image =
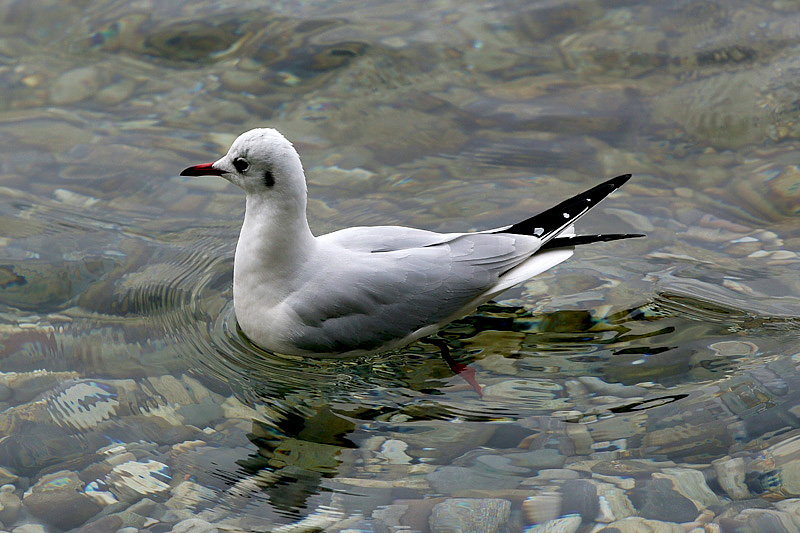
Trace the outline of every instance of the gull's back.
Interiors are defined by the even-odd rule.
[[[443,325],[462,316],[500,292],[564,260],[572,253],[569,249],[553,250],[534,255],[541,245],[541,240],[532,236],[495,233],[444,234],[408,228],[384,226],[349,228],[317,238],[317,250],[304,272],[298,276],[303,279],[276,311],[277,320],[285,319],[286,329],[280,324],[273,330],[287,332],[279,343],[290,353],[351,355],[391,349],[435,332]]]

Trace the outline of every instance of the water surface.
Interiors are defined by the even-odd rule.
[[[58,532],[78,527],[164,531],[195,525],[237,531],[329,529],[515,531],[547,523],[586,531],[623,520],[634,529],[714,522],[724,529],[799,528],[798,356],[800,169],[797,165],[800,12],[789,2],[462,2],[41,2],[9,2],[0,11],[0,479],[0,520],[7,531],[30,522]],[[648,238],[584,247],[568,261],[441,331],[456,361],[474,371],[482,396],[440,358],[438,347],[420,342],[393,353],[346,362],[271,355],[250,344],[237,329],[231,301],[232,258],[244,207],[241,191],[222,180],[179,178],[181,168],[218,158],[240,132],[263,125],[277,128],[296,144],[308,173],[310,224],[317,234],[353,225],[400,224],[444,231],[481,229],[515,222],[616,174],[632,172],[635,178],[580,222],[584,232],[644,232]]]

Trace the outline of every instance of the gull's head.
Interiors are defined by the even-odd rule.
[[[233,143],[225,156],[214,162],[194,166],[184,169],[180,175],[185,176],[198,176],[211,175],[220,176],[243,189],[249,195],[260,195],[305,198],[306,186],[304,174],[299,156],[290,142],[277,130],[270,128],[257,128],[241,134]]]

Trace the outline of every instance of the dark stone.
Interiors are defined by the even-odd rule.
[[[43,476],[23,499],[23,504],[30,514],[60,529],[69,529],[79,526],[98,513],[102,509],[82,492],[83,484],[77,473],[69,471],[61,471]]]
[[[654,479],[647,483],[642,492],[637,491],[632,497],[635,504],[638,500],[640,515],[644,518],[676,523],[691,522],[697,518],[699,511],[692,501],[674,490],[672,481],[668,479]]]
[[[453,466],[444,466],[426,476],[433,488],[439,493],[448,494],[462,490],[474,489],[482,490],[514,489],[518,487],[523,478],[517,476],[489,474],[469,468]]]
[[[734,533],[741,532],[745,525],[745,522],[725,517],[720,517],[716,522],[720,525],[721,533]]]
[[[747,526],[753,530],[762,533],[789,533],[789,532],[777,516],[767,512],[752,513],[747,520]]]
[[[156,502],[149,498],[146,497],[133,504],[129,506],[127,510],[131,512],[135,513],[144,517],[149,517],[153,511],[156,506]]]
[[[653,473],[659,471],[658,467],[647,461],[632,459],[626,460],[617,460],[600,462],[591,467],[592,472],[603,475],[614,476],[624,476],[636,478],[640,478],[649,477]]]
[[[562,515],[573,514],[580,514],[583,523],[592,522],[599,513],[600,509],[596,486],[588,480],[576,479],[565,481],[562,487],[562,507],[561,511]]]
[[[86,533],[106,533],[112,531],[116,531],[122,527],[123,521],[118,515],[108,515],[93,521],[81,527],[81,532]]]

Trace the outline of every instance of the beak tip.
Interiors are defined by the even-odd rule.
[[[203,176],[221,176],[225,173],[218,169],[213,167],[213,163],[207,163],[189,167],[181,171],[179,175],[182,176],[190,176],[194,177]]]

